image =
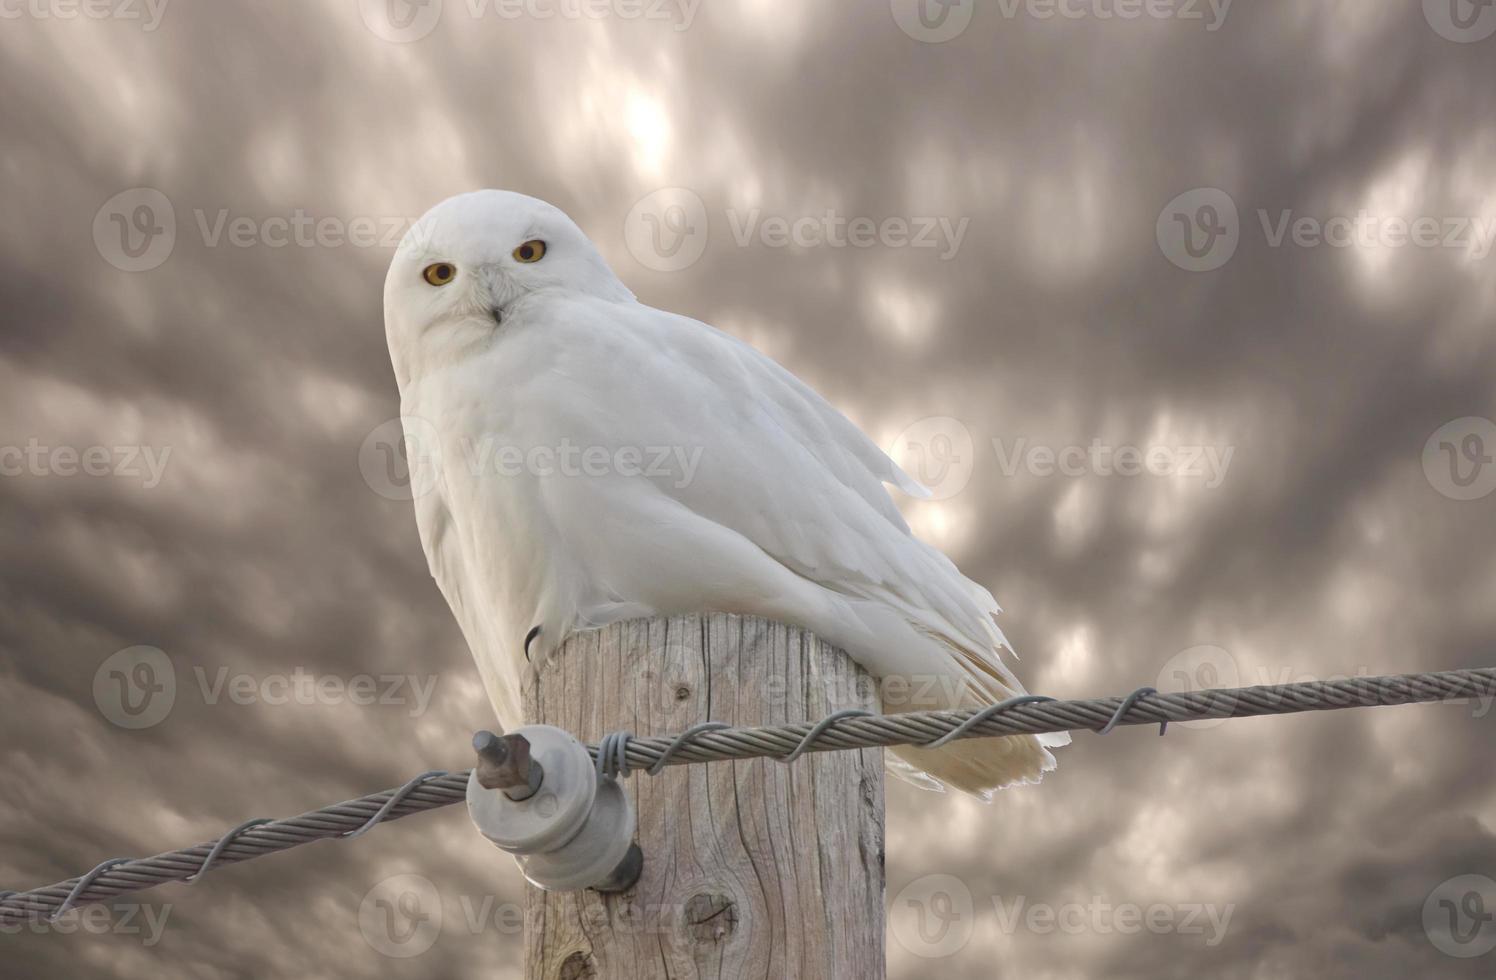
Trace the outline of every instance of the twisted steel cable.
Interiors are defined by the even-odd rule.
[[[611,772],[653,768],[662,758],[670,765],[760,757],[783,759],[802,753],[910,744],[929,746],[950,736],[965,738],[1047,733],[1085,729],[1104,734],[1119,725],[1148,725],[1365,707],[1496,697],[1496,667],[1161,694],[1147,687],[1121,697],[1048,701],[1039,696],[1020,696],[1000,705],[978,710],[920,712],[844,717],[822,730],[812,744],[803,744],[823,722],[806,722],[793,725],[701,731],[683,740],[677,736],[629,737],[621,750],[612,735],[604,768]],[[621,754],[627,766],[611,764]]]
[[[803,753],[911,744],[925,746],[954,739],[1044,733],[1084,729],[1104,733],[1119,725],[1146,725],[1388,705],[1496,698],[1496,667],[1162,694],[1143,688],[1122,697],[1052,701],[1038,696],[1021,696],[985,709],[873,715],[844,711],[812,723],[735,729],[705,722],[681,734],[641,738],[616,732],[589,749],[602,771],[613,774],[639,768],[656,775],[664,766],[763,757],[789,762]],[[84,875],[23,892],[0,892],[0,919],[60,914],[71,908],[168,882],[194,879],[209,868],[240,862],[322,839],[353,838],[383,822],[464,801],[469,771],[423,773],[402,786],[280,820],[242,823],[218,840],[139,859],[111,859]]]
[[[193,879],[210,865],[214,868],[281,851],[320,839],[344,837],[370,825],[377,815],[381,823],[465,800],[468,771],[435,776],[410,789],[408,793],[381,815],[382,808],[396,798],[400,790],[387,790],[284,819],[236,827],[221,839],[153,856],[102,864],[86,875],[27,891],[7,894],[0,892],[0,919],[45,915],[52,919],[73,906],[103,901],[123,893],[145,889],[171,881]]]

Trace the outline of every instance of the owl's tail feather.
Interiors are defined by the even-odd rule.
[[[1056,768],[1055,756],[1048,750],[1070,744],[1069,733],[1056,733],[959,740],[935,750],[908,746],[892,748],[887,768],[897,777],[927,789],[954,788],[989,803],[997,790],[1014,785],[1040,782],[1043,774]],[[936,686],[935,692],[894,702],[885,695],[883,708],[886,713],[923,710],[980,709],[1027,692],[995,658],[996,652],[988,656],[976,655],[947,638],[916,627],[922,635],[935,639],[952,652],[948,682]]]
[[[949,787],[969,794],[989,803],[997,790],[1016,784],[1039,782],[1043,773],[1056,768],[1055,758],[1037,736],[1027,735],[988,739],[961,740],[932,751],[904,745],[892,749],[887,768],[894,775],[921,788],[938,790]]]
[[[725,611],[764,616],[769,619],[800,624],[851,655],[878,683],[884,714],[956,709],[978,709],[1026,692],[1001,658],[1006,642],[989,615],[967,617],[974,629],[967,631],[956,627],[949,617],[895,597],[856,596],[833,590],[789,572],[778,589],[753,592],[745,603],[740,597],[725,606]],[[1057,766],[1050,749],[1070,743],[1068,733],[961,740],[936,750],[907,747],[892,748],[887,756],[891,773],[930,790],[953,788],[987,801],[1001,787],[1039,781],[1043,773]],[[985,614],[997,612],[990,595],[965,579],[957,580],[972,592],[973,608]]]

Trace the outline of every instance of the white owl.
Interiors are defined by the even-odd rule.
[[[518,725],[527,654],[538,663],[575,632],[625,618],[712,611],[751,614],[802,626],[845,650],[875,677],[909,679],[884,686],[886,712],[981,706],[1024,691],[999,654],[1006,643],[994,620],[998,604],[939,551],[913,537],[883,484],[920,496],[926,493],[848,419],[769,357],[709,325],[639,304],[578,227],[556,207],[520,194],[486,189],[452,198],[430,210],[405,237],[391,264],[383,292],[387,337],[405,416],[431,433],[420,451],[440,460],[428,491],[415,497],[417,522],[431,571],[461,626],[502,724]],[[1061,735],[956,742],[940,750],[898,749],[894,771],[983,796],[1008,783],[1036,780],[1055,763],[1048,748],[1069,741]]]

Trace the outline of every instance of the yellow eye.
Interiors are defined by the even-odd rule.
[[[540,240],[531,240],[522,244],[514,250],[512,254],[515,259],[522,263],[533,263],[539,261],[546,253],[546,244]]]
[[[456,267],[452,264],[443,262],[430,265],[425,268],[422,274],[425,281],[434,286],[443,286],[454,280],[457,273]]]

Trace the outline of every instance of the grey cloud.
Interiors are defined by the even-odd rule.
[[[1496,416],[1493,262],[1448,249],[1275,245],[1257,215],[1353,216],[1364,207],[1489,223],[1496,158],[1496,38],[1465,44],[1443,38],[1416,4],[1235,3],[1220,21],[1049,17],[978,3],[968,28],[944,44],[923,44],[902,31],[886,3],[686,5],[686,22],[478,17],[451,1],[429,37],[394,45],[365,27],[354,4],[161,7],[159,23],[21,18],[0,24],[0,172],[11,192],[0,240],[2,446],[151,446],[159,478],[25,473],[0,480],[0,888],[66,879],[102,859],[204,840],[251,816],[289,814],[463,763],[467,734],[491,721],[460,635],[426,572],[408,503],[373,493],[359,470],[360,443],[399,410],[380,320],[385,247],[212,239],[195,216],[279,220],[407,220],[448,194],[488,184],[540,195],[573,214],[643,301],[721,324],[773,353],[885,442],[923,417],[958,419],[979,451],[967,486],[946,501],[904,503],[912,524],[997,594],[1029,687],[1053,695],[1112,694],[1150,683],[1178,651],[1206,643],[1226,649],[1245,679],[1487,665],[1496,651],[1496,498],[1451,500],[1423,472],[1425,441],[1451,419]],[[1489,960],[1447,957],[1424,934],[1422,906],[1441,881],[1496,871],[1485,769],[1496,739],[1475,705],[1391,708],[1077,739],[1042,786],[1002,794],[990,807],[890,786],[889,896],[925,873],[957,874],[978,900],[1232,906],[1220,944],[1177,932],[1091,935],[1083,943],[980,919],[966,949],[929,961],[891,945],[891,975],[1176,977],[1486,975]],[[158,944],[125,934],[0,935],[0,953],[15,976],[518,976],[515,939],[458,927],[410,962],[382,957],[359,935],[358,904],[387,875],[417,872],[436,884],[453,923],[469,908],[520,896],[519,876],[452,811],[416,818],[349,845],[319,845],[140,896],[154,910],[172,906]],[[428,704],[207,704],[195,676],[294,673],[434,677]],[[1224,462],[1218,482],[1006,471],[989,447],[1209,446]],[[94,704],[94,671],[117,649],[155,645],[176,663],[180,695],[164,722],[136,732],[113,725]],[[712,223],[701,258],[683,271],[656,272],[629,252],[624,220],[637,200],[670,185],[697,193]],[[733,234],[753,207],[766,216],[945,220],[943,247],[783,245]],[[103,202],[132,187],[155,187],[173,203],[177,238],[159,267],[130,274],[105,261],[90,229]],[[1221,269],[1191,273],[1169,261],[1155,237],[1164,204],[1202,186],[1226,192],[1240,213],[1240,242]]]

